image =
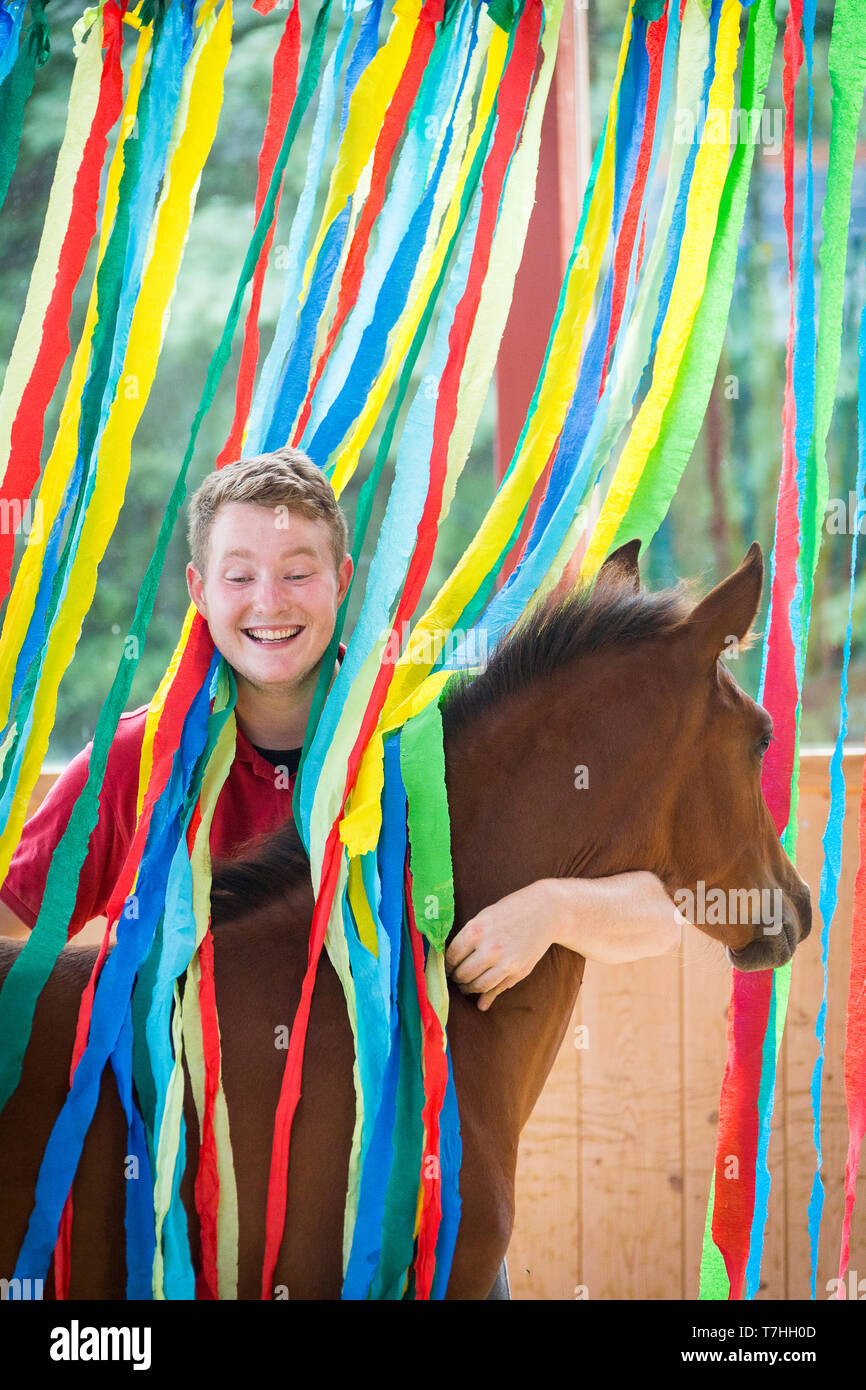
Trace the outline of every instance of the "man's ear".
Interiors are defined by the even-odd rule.
[[[185,573],[188,591],[192,602],[198,611],[203,617],[207,618],[204,597],[204,582],[202,576],[191,562],[187,564]]]
[[[638,556],[641,544],[640,538],[636,538],[626,543],[610,554],[603,563],[598,573],[597,582],[613,582],[629,585],[636,593],[640,588],[640,578],[638,566]]]
[[[351,556],[346,553],[337,571],[338,583],[337,606],[339,607],[348,591],[353,572],[353,562]]]
[[[676,630],[686,638],[700,665],[713,665],[728,642],[733,638],[740,642],[747,634],[760,605],[763,579],[763,559],[760,544],[753,542],[739,567],[700,601]]]

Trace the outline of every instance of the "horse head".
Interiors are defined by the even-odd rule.
[[[458,683],[443,703],[459,924],[499,897],[541,877],[603,876],[642,868],[657,874],[685,919],[722,944],[736,969],[755,970],[783,965],[811,928],[809,889],[785,853],[762,791],[762,771],[773,734],[770,715],[740,688],[721,656],[736,657],[744,648],[760,602],[763,568],[761,549],[753,543],[739,568],[698,603],[691,601],[689,584],[654,594],[640,588],[636,541],[610,555],[595,582],[538,605],[494,653],[486,670],[469,682]]]
[[[760,602],[764,563],[759,545],[753,542],[740,566],[696,605],[671,637],[670,664],[680,687],[679,705],[684,723],[677,751],[685,769],[670,822],[670,840],[674,850],[665,881],[680,880],[674,894],[686,917],[708,935],[724,942],[731,963],[742,972],[777,967],[787,962],[811,928],[810,891],[779,842],[787,814],[787,790],[792,769],[775,753],[772,716],[741,689],[721,654],[735,660],[744,648]],[[769,786],[781,824],[776,824],[763,791]],[[689,756],[690,739],[697,740]]]

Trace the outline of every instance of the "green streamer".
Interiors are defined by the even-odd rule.
[[[0,208],[2,208],[17,161],[23,124],[24,108],[32,90],[36,69],[46,62],[50,52],[47,23],[44,16],[44,7],[39,0],[31,0],[32,22],[20,47],[15,63],[0,87],[0,130],[2,137],[0,148]]]
[[[231,353],[231,341],[240,313],[245,288],[254,271],[273,215],[276,196],[290,149],[319,76],[332,0],[325,0],[318,14],[302,78],[268,191],[250,243],[221,340],[209,364],[204,391],[193,422],[185,455],[168,501],[155,548],[141,585],[129,636],[137,638],[138,657],[122,659],[98,718],[86,782],[73,808],[67,828],[52,858],[39,917],[24,947],[10,971],[0,994],[0,1110],[17,1087],[37,999],[66,941],[67,929],[76,899],[78,882],[90,835],[98,820],[98,799],[110,747],[144,648],[166,552],[186,490],[186,479],[202,420],[210,407],[220,377]]]
[[[801,560],[803,583],[801,606],[803,632],[807,635],[822,528],[829,491],[826,444],[833,409],[841,352],[841,337],[851,189],[860,113],[866,86],[866,36],[862,0],[837,0],[829,49],[828,64],[832,88],[832,119],[825,198],[822,210],[823,239],[820,251],[821,279],[813,434],[809,450],[802,518]]]
[[[407,794],[412,894],[416,925],[437,951],[442,952],[454,924],[454,894],[450,839],[450,823],[446,787],[442,719],[439,701],[433,701],[404,725],[400,743],[401,773]]]
[[[731,299],[736,268],[738,242],[744,218],[754,152],[754,146],[740,125],[738,140],[723,188],[705,287],[660,431],[610,549],[614,549],[634,538],[640,538],[646,546],[665,517],[700,430],[718,366]],[[757,131],[777,36],[773,0],[759,0],[750,11],[743,56],[740,92],[740,107],[754,113],[750,128]]]

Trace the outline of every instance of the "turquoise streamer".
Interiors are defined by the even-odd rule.
[[[325,68],[307,161],[305,181],[292,223],[289,237],[283,297],[274,339],[264,362],[252,402],[245,452],[249,457],[262,450],[277,406],[282,373],[295,339],[300,307],[299,298],[317,192],[320,186],[328,139],[336,105],[336,81],[351,35],[355,0],[348,0],[345,20],[335,49]]]
[[[814,1065],[810,1087],[813,1119],[813,1138],[816,1154],[816,1163],[808,1211],[811,1298],[816,1298],[818,1247],[824,1200],[824,1189],[820,1174],[823,1161],[821,1145],[820,1117],[825,1049],[825,1038],[828,992],[829,935],[838,900],[838,885],[841,869],[843,827],[846,811],[846,790],[843,766],[844,741],[848,723],[848,675],[852,641],[853,614],[860,525],[866,511],[866,307],[861,314],[858,342],[859,358],[858,387],[858,462],[855,488],[857,501],[851,546],[848,610],[840,683],[839,728],[830,764],[830,804],[822,842],[824,853],[820,883],[819,908],[822,917],[821,948],[823,991],[815,1025],[818,1054]]]
[[[433,182],[428,182],[433,142],[428,131],[439,131],[451,106],[452,114],[444,146],[449,146],[455,106],[463,89],[474,30],[472,7],[464,7],[440,27],[416,100],[408,119],[403,145],[378,222],[378,238],[367,264],[358,294],[316,389],[315,396],[304,438],[313,438],[342,391],[357,361],[362,339],[378,315],[390,318],[386,308],[393,295],[390,278],[400,247],[411,226],[421,199],[418,191],[430,202],[438,184],[437,170],[432,173]],[[318,450],[316,457],[329,458],[333,450]]]

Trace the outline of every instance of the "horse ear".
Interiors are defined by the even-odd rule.
[[[753,542],[739,567],[700,601],[681,625],[682,631],[687,634],[697,650],[700,660],[713,663],[731,639],[741,642],[748,632],[760,605],[763,579],[763,559],[760,544]]]
[[[641,544],[640,538],[636,538],[626,543],[610,554],[599,569],[598,580],[612,581],[629,585],[637,592],[640,588],[640,578],[638,566],[638,555]]]

